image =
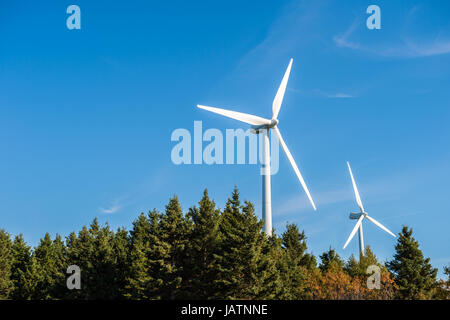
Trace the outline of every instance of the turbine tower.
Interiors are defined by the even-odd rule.
[[[357,188],[352,172],[349,162],[347,160],[347,164],[350,174],[357,204],[360,209],[360,213],[350,213],[350,219],[354,220],[358,220],[352,231],[343,248],[344,250],[348,244],[354,236],[357,230],[359,230],[359,240],[360,258],[364,256],[364,241],[363,236],[362,221],[366,218],[373,223],[382,229],[390,234],[394,237],[396,237],[395,235],[380,223],[368,215],[364,208]]]
[[[274,131],[288,159],[308,198],[312,205],[314,210],[317,210],[304,180],[295,162],[293,157],[284,141],[278,128],[278,116],[286,89],[287,84],[291,69],[293,59],[291,59],[284,75],[281,83],[272,104],[272,119],[267,119],[249,114],[201,105],[196,106],[202,109],[228,117],[251,125],[252,131],[257,134],[263,134],[262,145],[263,156],[262,171],[262,206],[264,225],[264,230],[268,236],[272,236],[272,219],[271,196],[271,181],[270,158],[270,148],[269,133],[271,129]]]

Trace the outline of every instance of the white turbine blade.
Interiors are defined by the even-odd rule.
[[[222,115],[227,117],[247,123],[253,125],[269,125],[271,124],[271,120],[256,116],[244,113],[233,111],[218,108],[200,105],[197,105],[197,107],[208,111]]]
[[[356,201],[361,210],[361,212],[364,212],[364,208],[358,191],[354,178],[352,172],[349,162],[347,161],[348,168],[350,173],[352,182],[355,195]]]
[[[316,211],[316,207],[304,180],[295,162],[293,157],[284,141],[278,128],[274,126],[274,130],[282,147],[298,178],[311,203],[314,209]]]
[[[394,237],[396,237],[396,235],[389,230],[380,223],[368,215],[366,215],[366,218],[373,223],[385,231],[390,234]]]
[[[292,65],[293,59],[290,59],[290,61],[283,78],[279,88],[274,99],[273,104],[273,114],[272,119],[277,119],[281,106],[285,92]]]
[[[356,232],[361,224],[364,218],[364,215],[361,215],[354,227],[352,231],[343,248],[344,250],[348,244],[354,236],[356,233]]]

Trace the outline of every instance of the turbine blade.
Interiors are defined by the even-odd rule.
[[[366,215],[367,219],[385,231],[390,234],[394,237],[396,237],[396,235],[389,230],[380,223],[368,215]]]
[[[271,124],[271,120],[256,116],[244,113],[233,111],[218,108],[200,105],[197,105],[197,107],[208,111],[222,115],[227,117],[247,123],[253,125],[269,125]]]
[[[300,182],[310,201],[314,210],[316,210],[316,207],[304,180],[295,162],[293,157],[284,141],[278,128],[276,126],[273,128],[280,143],[284,151]]]
[[[356,233],[356,232],[361,224],[364,218],[364,215],[361,215],[354,227],[349,237],[343,247],[344,250],[348,244],[354,236]]]
[[[353,187],[355,195],[356,201],[361,210],[361,212],[365,212],[364,209],[359,193],[354,179],[350,165],[348,161],[347,162],[348,168],[350,173]]]
[[[290,59],[289,65],[288,66],[286,70],[279,88],[273,101],[273,114],[272,119],[277,119],[281,106],[285,92],[292,65],[293,59]]]

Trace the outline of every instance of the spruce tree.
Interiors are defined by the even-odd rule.
[[[183,276],[185,271],[183,267],[186,257],[186,246],[188,243],[188,237],[190,230],[190,225],[184,216],[176,194],[174,197],[170,199],[169,203],[166,207],[165,214],[162,215],[160,225],[161,229],[161,233],[156,245],[161,251],[162,256],[159,277],[160,275],[161,285],[159,292],[162,299],[171,299],[184,298],[188,293],[185,289],[187,279]]]
[[[129,234],[127,230],[123,228],[119,228],[115,233],[113,237],[113,251],[114,279],[113,281],[114,285],[112,289],[116,291],[115,298],[119,299],[125,298],[128,272],[130,256],[129,258],[130,241]]]
[[[332,267],[343,268],[345,263],[335,251],[335,250],[330,247],[330,249],[326,252],[325,252],[320,256],[321,262],[319,266],[320,270],[324,273],[325,273]]]
[[[137,219],[133,223],[133,227],[130,233],[131,239],[129,268],[126,287],[127,288],[126,297],[133,299],[148,299],[147,292],[147,287],[151,277],[149,273],[148,253],[150,244],[149,242],[148,235],[150,231],[150,224],[145,214],[141,213]]]
[[[130,251],[129,255],[130,267],[126,287],[126,297],[132,299],[159,299],[162,283],[160,270],[164,264],[164,253],[167,252],[167,248],[161,240],[161,235],[160,222],[161,214],[155,210],[149,212],[148,217],[142,213],[133,224],[133,228],[130,233]]]
[[[269,258],[273,253],[273,247],[262,231],[263,222],[255,216],[253,205],[249,202],[245,202],[245,206],[241,206],[237,188],[235,188],[232,195],[228,200],[224,210],[219,228],[220,232],[220,239],[216,256],[218,277],[215,281],[217,295],[216,298],[225,299],[269,299],[275,297],[278,278],[277,275],[275,262]]]
[[[392,274],[398,287],[398,294],[397,298],[404,299],[428,299],[432,297],[433,290],[436,286],[436,281],[437,269],[433,268],[430,263],[430,258],[425,259],[422,252],[419,248],[419,243],[412,237],[412,229],[404,226],[395,246],[396,253],[393,260],[387,263],[387,267]]]
[[[203,196],[199,203],[199,208],[195,206],[189,210],[189,216],[193,224],[189,239],[189,245],[187,249],[186,271],[185,274],[189,280],[188,286],[191,297],[195,299],[205,299],[212,298],[215,293],[214,281],[217,276],[217,271],[214,267],[216,263],[215,251],[218,244],[220,211],[215,207],[215,203],[209,197],[208,192],[205,188]]]
[[[55,299],[60,298],[65,290],[65,273],[67,266],[65,256],[65,247],[64,243],[58,234],[53,242],[48,232],[47,232],[42,240],[41,238],[39,245],[34,249],[32,263],[36,264],[28,270],[28,276],[30,279],[34,279],[33,292],[31,292],[31,299]],[[32,274],[32,272],[36,272],[39,274]]]
[[[281,260],[280,271],[283,282],[281,298],[286,300],[301,299],[304,297],[304,287],[305,273],[306,269],[311,269],[315,267],[315,259],[307,253],[306,237],[303,231],[301,234],[295,224],[287,224],[286,230],[282,235],[283,255]]]
[[[14,290],[11,294],[11,298],[15,300],[24,300],[30,298],[29,293],[26,288],[29,287],[27,277],[28,271],[31,266],[31,248],[26,243],[21,234],[15,237],[11,247],[12,271],[11,275],[11,279],[13,283]]]
[[[344,269],[350,276],[354,277],[359,276],[359,277],[366,276],[367,268],[371,265],[376,265],[383,269],[383,266],[379,263],[377,258],[369,246],[365,246],[365,255],[360,257],[358,262],[353,254],[352,254],[349,259],[345,264]]]
[[[11,242],[10,235],[0,228],[0,300],[8,299],[13,288],[13,284],[11,278],[11,248],[12,244]]]
[[[81,273],[81,290],[67,290],[67,298],[74,299],[116,299],[120,297],[120,293],[117,289],[117,261],[115,257],[115,241],[114,233],[107,224],[101,228],[96,217],[91,224],[89,229],[84,226],[77,236],[73,233],[67,238],[67,255],[68,257],[67,264],[80,266]]]

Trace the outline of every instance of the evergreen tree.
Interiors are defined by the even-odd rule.
[[[81,290],[68,290],[67,298],[74,299],[116,299],[120,297],[120,292],[118,287],[116,271],[118,270],[115,248],[115,241],[114,232],[110,230],[109,226],[100,227],[96,217],[88,229],[84,226],[77,237],[73,232],[67,240],[67,255],[68,257],[67,264],[80,266],[81,273]]]
[[[375,255],[371,249],[370,246],[366,246],[365,251],[365,255],[360,257],[358,262],[353,254],[352,254],[349,259],[345,264],[344,269],[350,276],[355,277],[357,276],[362,277],[366,277],[367,268],[371,265],[376,265],[383,269],[383,267],[378,261]]]
[[[26,289],[30,287],[29,279],[27,279],[27,275],[31,266],[31,249],[24,240],[22,234],[15,236],[11,249],[12,270],[11,277],[11,281],[12,279],[14,289],[10,297],[15,300],[24,300],[30,298],[30,292]]]
[[[305,269],[309,269],[313,268],[313,262],[315,266],[315,261],[307,252],[306,237],[303,231],[301,234],[295,224],[287,224],[286,230],[282,235],[283,255],[281,260],[280,258],[280,271],[283,282],[281,298],[286,300],[301,299],[304,297],[304,291]]]
[[[335,267],[339,268],[339,269],[344,267],[344,262],[340,257],[335,251],[335,250],[331,248],[326,252],[325,252],[320,256],[321,262],[319,266],[320,270],[324,273],[328,271],[332,266]]]
[[[67,266],[65,256],[65,248],[64,243],[58,234],[53,242],[48,232],[44,237],[34,251],[32,259],[32,267],[28,269],[27,276],[33,283],[33,291],[29,293],[29,298],[36,300],[39,299],[54,299],[60,297],[65,289],[65,273]]]
[[[13,288],[13,283],[11,279],[11,248],[12,244],[11,242],[10,235],[0,228],[0,300],[8,299]]]
[[[320,263],[319,268],[322,272],[326,272],[332,267],[343,268],[345,263],[344,262],[339,256],[336,252],[335,250],[330,248],[328,251],[323,253],[320,257],[321,262]]]
[[[161,214],[154,210],[147,215],[142,214],[134,222],[130,238],[131,246],[129,255],[130,269],[126,286],[126,296],[131,299],[156,299],[160,298],[160,293],[162,285],[162,281],[160,271],[164,263],[164,253],[167,252],[167,248],[160,239],[161,235],[160,222]]]
[[[147,292],[147,287],[151,277],[149,273],[149,269],[148,256],[150,243],[149,242],[148,235],[150,232],[150,225],[149,221],[144,213],[141,213],[139,217],[133,222],[133,228],[130,233],[131,234],[130,257],[130,263],[126,286],[127,290],[126,297],[133,299],[148,299]]]
[[[114,283],[113,289],[117,292],[115,296],[117,298],[124,298],[126,293],[126,288],[128,272],[129,264],[130,256],[129,258],[130,241],[129,234],[127,230],[123,228],[119,228],[114,235],[113,240],[114,276],[113,284]]]
[[[215,251],[218,244],[220,211],[215,207],[215,203],[209,198],[208,191],[205,189],[203,196],[199,203],[199,209],[195,206],[189,210],[189,216],[192,220],[193,224],[189,239],[189,245],[187,250],[188,258],[186,262],[187,267],[185,275],[189,278],[188,286],[191,297],[197,299],[207,299],[213,297],[215,293],[214,281],[217,276],[217,270],[214,268],[216,261]]]
[[[187,279],[183,279],[185,271],[183,267],[186,259],[186,247],[188,240],[190,225],[184,216],[176,194],[169,202],[164,215],[162,215],[160,223],[161,233],[156,245],[161,250],[162,258],[160,270],[161,287],[159,292],[162,299],[175,299],[184,297],[188,294],[185,289]]]
[[[395,246],[396,253],[393,260],[387,263],[387,267],[392,274],[398,287],[398,298],[403,299],[427,299],[431,297],[433,290],[436,286],[436,280],[437,270],[431,266],[429,257],[425,259],[422,252],[419,248],[419,244],[412,236],[412,229],[404,226]]]
[[[278,281],[275,262],[270,258],[270,254],[273,254],[273,248],[263,232],[262,233],[263,222],[258,219],[255,215],[253,205],[247,201],[243,207],[240,203],[238,190],[235,187],[231,199],[229,198],[222,216],[221,222],[219,227],[220,233],[220,240],[216,256],[218,277],[215,281],[217,296],[214,298],[229,299],[249,299],[253,298],[266,299],[274,298],[276,294],[277,281]]]

